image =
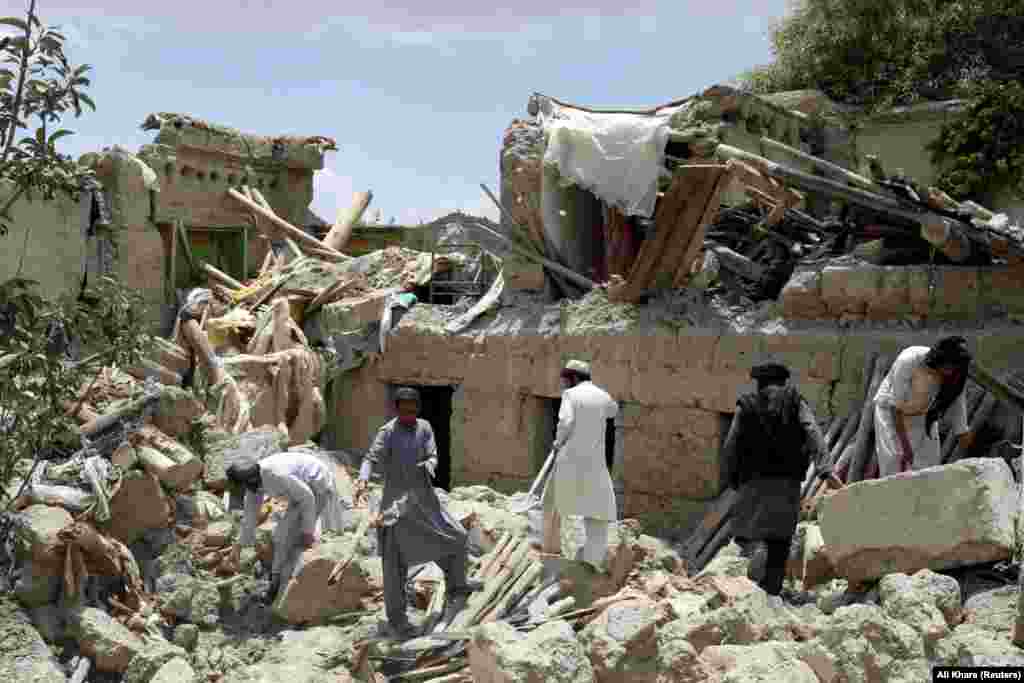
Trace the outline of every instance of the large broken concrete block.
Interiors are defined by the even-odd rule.
[[[1014,547],[1018,495],[1011,471],[1004,461],[993,459],[968,459],[956,463],[853,484],[826,497],[820,508],[820,525],[825,544],[838,574],[855,583],[898,572],[912,573],[925,568],[937,570],[1010,558]]]
[[[110,501],[111,518],[104,532],[128,545],[132,544],[150,530],[168,527],[171,523],[171,501],[155,476],[141,471],[131,471],[124,476],[117,491]]]
[[[298,568],[291,580],[284,587],[274,604],[274,613],[291,624],[312,624],[319,623],[342,612],[359,608],[367,595],[382,588],[383,582],[381,562],[378,557],[368,557],[365,552],[368,548],[365,540],[350,534],[345,537],[322,542],[313,548],[304,552],[300,558]],[[329,588],[327,581],[337,562],[349,557],[354,543],[360,543],[360,551],[351,562],[338,584]]]
[[[479,683],[530,683],[537,681],[556,683],[595,683],[594,671],[585,651],[567,621],[549,621],[525,636],[503,621],[488,623],[476,629],[468,650],[473,680]]]
[[[0,597],[0,648],[3,652],[0,656],[0,678],[11,683],[48,683],[65,680],[65,675],[55,656],[34,627],[27,613],[10,599]]]

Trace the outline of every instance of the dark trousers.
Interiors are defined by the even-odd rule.
[[[792,541],[792,537],[787,539],[766,539],[758,541],[737,538],[737,543],[744,548],[744,555],[750,558],[750,568],[747,576],[770,595],[779,595],[782,589]]]
[[[388,548],[389,552],[382,552],[382,565],[386,616],[390,624],[397,627],[406,627],[409,623],[407,612],[407,586],[409,565],[402,556],[399,548]],[[438,558],[434,561],[444,573],[446,585],[446,592],[448,596],[464,591],[467,583],[467,571],[468,549],[464,551]]]
[[[782,540],[772,539],[763,541],[765,549],[765,559],[763,576],[759,584],[769,595],[779,595],[782,589],[786,571],[786,565],[790,552],[792,538]]]

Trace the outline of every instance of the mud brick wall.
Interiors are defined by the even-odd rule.
[[[739,394],[754,388],[748,374],[752,365],[768,354],[791,367],[794,381],[821,419],[847,414],[861,403],[864,362],[875,352],[893,356],[908,345],[933,343],[938,337],[955,332],[967,335],[978,360],[997,373],[1019,366],[1024,353],[1024,327],[1013,325],[922,330],[843,329],[833,323],[783,334],[718,334],[708,330],[684,329],[677,333],[573,336],[506,319],[500,310],[488,330],[453,336],[440,336],[411,316],[404,317],[389,342],[388,352],[375,364],[340,378],[334,386],[332,435],[334,446],[363,452],[378,427],[392,416],[387,400],[387,384],[454,385],[451,456],[453,485],[486,484],[501,490],[525,490],[546,457],[544,431],[551,428],[550,399],[560,396],[558,371],[566,357],[578,357],[591,361],[595,380],[622,405],[620,470],[625,516],[640,518],[651,527],[683,534],[704,502],[721,491],[719,447]],[[429,315],[429,307],[419,305],[420,315]]]
[[[962,321],[1024,315],[1024,265],[982,267],[945,266],[932,268],[928,266],[876,266],[858,264],[799,268],[784,288],[780,298],[785,315],[790,319],[855,321],[859,320]]]

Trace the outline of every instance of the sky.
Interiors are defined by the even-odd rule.
[[[557,7],[534,0],[521,0],[512,8],[485,7],[486,2],[455,0],[424,2],[422,10],[390,9],[377,3],[305,1],[186,0],[164,3],[112,0],[81,6],[70,0],[37,0],[37,12],[45,24],[59,24],[69,41],[66,50],[72,62],[93,65],[91,95],[98,109],[64,123],[77,134],[63,139],[61,151],[75,156],[117,144],[134,153],[156,135],[138,128],[150,112],[183,113],[259,135],[323,135],[337,140],[338,152],[327,152],[324,169],[316,174],[313,210],[330,223],[350,203],[353,191],[372,190],[374,199],[365,217],[413,225],[458,210],[497,219],[497,210],[478,188],[481,181],[497,192],[502,135],[513,118],[526,118],[530,93],[539,92],[579,105],[653,106],[693,94],[771,59],[768,29],[786,10],[786,0],[718,0],[714,2],[653,2],[634,0],[629,10],[607,0]],[[0,0],[2,16],[24,16],[28,1]]]

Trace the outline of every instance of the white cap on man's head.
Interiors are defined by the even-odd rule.
[[[573,359],[566,362],[563,370],[577,372],[589,375],[591,371],[590,364],[583,361]]]

